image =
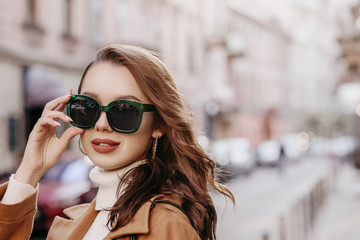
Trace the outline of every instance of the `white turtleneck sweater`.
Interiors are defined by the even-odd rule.
[[[96,198],[96,203],[95,210],[99,211],[97,216],[83,238],[83,240],[94,240],[103,239],[109,232],[107,226],[109,211],[106,210],[109,209],[114,205],[118,198],[116,194],[120,179],[127,171],[140,165],[145,162],[143,161],[138,161],[126,167],[116,171],[109,171],[105,172],[102,168],[95,167],[91,170],[89,176],[91,181],[99,186],[98,192]],[[121,189],[120,192],[121,193],[123,189]]]
[[[146,160],[142,160],[133,163],[119,170],[113,171],[105,171],[98,167],[94,167],[90,172],[89,177],[92,182],[99,186],[98,192],[96,198],[96,203],[95,210],[99,212],[92,224],[83,238],[83,240],[97,240],[102,239],[109,233],[109,229],[107,227],[108,217],[109,211],[106,210],[109,209],[114,205],[118,198],[116,194],[120,178],[129,170],[143,164]],[[16,180],[13,174],[10,178],[8,187],[1,201],[4,204],[15,204],[23,200],[34,192],[38,191],[38,187],[35,188],[28,184],[21,183]]]

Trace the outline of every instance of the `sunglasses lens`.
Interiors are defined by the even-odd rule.
[[[69,106],[70,108],[69,114],[73,121],[78,127],[83,128],[88,128],[95,124],[98,114],[98,109],[96,103],[92,101],[88,100],[73,100],[75,101],[71,102]]]
[[[140,111],[137,106],[131,104],[125,103],[118,103],[111,107],[109,114],[109,120],[113,126],[114,127],[118,130],[125,131],[130,131],[134,130],[137,126],[139,122],[140,116]]]

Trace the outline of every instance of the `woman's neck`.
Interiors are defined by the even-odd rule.
[[[114,205],[124,189],[125,185],[122,185],[122,189],[120,189],[117,193],[120,180],[128,171],[144,163],[147,160],[141,160],[133,163],[123,168],[117,170],[109,171],[103,171],[105,170],[96,166],[90,171],[89,177],[92,182],[99,186],[98,192],[96,198],[96,205],[95,210],[105,210],[109,209]]]

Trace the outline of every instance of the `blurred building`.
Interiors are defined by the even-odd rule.
[[[287,110],[288,95],[285,90],[288,80],[288,66],[290,39],[282,29],[277,20],[267,21],[258,17],[262,12],[261,7],[253,11],[247,5],[232,1],[221,1],[213,0],[206,2],[207,11],[212,12],[204,22],[206,24],[211,24],[219,19],[225,19],[212,28],[210,26],[205,34],[207,43],[207,77],[210,86],[209,97],[212,105],[217,106],[218,110],[215,114],[208,109],[210,105],[206,106],[210,120],[213,125],[213,137],[217,138],[230,137],[247,137],[255,144],[262,140],[274,137],[279,130],[280,112]]]
[[[63,1],[34,1],[17,0],[13,1],[0,1],[0,65],[1,77],[0,81],[1,101],[4,105],[4,110],[0,114],[0,121],[1,131],[0,140],[1,144],[0,153],[1,164],[0,173],[8,172],[14,169],[21,159],[28,133],[41,113],[43,107],[47,101],[63,94],[69,89],[76,89],[76,83],[81,75],[81,71],[92,54],[88,34],[87,20],[84,16],[85,10],[79,6],[79,2]]]
[[[342,70],[342,62],[338,60],[341,53],[337,40],[340,32],[337,22],[338,17],[342,14],[341,8],[345,6],[347,1],[302,1],[298,0],[293,2],[288,7],[294,9],[293,14],[289,16],[287,30],[293,39],[290,70],[291,76],[291,96],[290,101],[291,107],[294,111],[291,115],[291,120],[301,130],[313,132],[318,136],[330,137],[342,123],[342,108],[336,96],[335,91],[336,85]]]
[[[0,174],[14,169],[19,162],[29,133],[40,115],[45,103],[71,89],[75,92],[83,70],[99,48],[110,43],[117,42],[141,45],[159,52],[161,57],[168,65],[180,89],[194,111],[197,127],[201,130],[205,130],[210,138],[243,137],[250,139],[254,145],[269,138],[275,138],[288,131],[313,131],[319,135],[329,134],[335,126],[339,126],[339,107],[333,90],[342,70],[342,64],[338,57],[340,52],[336,40],[340,28],[335,21],[352,0],[337,1],[291,0],[241,0],[194,0],[190,1],[172,0],[51,0],[0,0],[0,96],[4,111],[0,112]],[[70,149],[76,151],[77,147],[72,143]]]
[[[106,1],[96,0],[16,0],[12,1],[0,0],[0,67],[1,77],[0,81],[1,101],[4,105],[3,110],[0,114],[0,159],[1,163],[0,174],[12,171],[18,166],[28,135],[41,113],[44,105],[50,100],[65,93],[70,89],[77,93],[77,86],[84,68],[99,48],[109,43],[120,42],[140,45],[159,52],[161,57],[168,65],[182,91],[194,110],[201,109],[200,99],[204,93],[198,91],[203,85],[203,52],[202,23],[200,1],[152,0],[147,1],[133,0],[110,0]],[[77,151],[74,143],[70,147]]]
[[[320,136],[329,136],[340,127],[344,125],[344,120],[341,106],[335,93],[336,85],[342,71],[343,63],[339,61],[340,49],[337,40],[340,33],[338,19],[347,7],[350,1],[276,0],[270,2],[265,0],[222,1],[218,0],[206,1],[205,13],[210,12],[205,22],[205,38],[207,42],[207,61],[208,77],[211,87],[209,96],[211,100],[209,106],[219,111],[208,111],[209,125],[215,125],[215,130],[211,133],[216,137],[230,137],[239,136],[251,139],[254,144],[269,138],[277,138],[285,132],[294,132],[303,131],[312,132]]]
[[[360,2],[354,2],[349,8],[345,9],[344,14],[340,20],[339,18],[339,24],[341,27],[342,33],[339,39],[339,42],[342,48],[342,59],[344,62],[344,68],[341,76],[338,82],[336,91],[337,95],[344,107],[344,111],[348,118],[348,134],[353,134],[360,138]]]

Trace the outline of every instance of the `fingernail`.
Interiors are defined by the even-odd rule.
[[[66,115],[66,117],[69,121],[73,121],[70,117]]]
[[[59,122],[55,121],[54,122],[57,126],[61,126],[61,124]]]

